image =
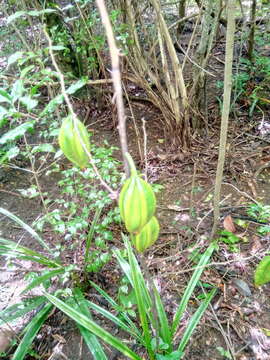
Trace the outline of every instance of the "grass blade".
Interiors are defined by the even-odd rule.
[[[164,307],[159,294],[155,286],[154,291],[154,293],[156,305],[157,312],[159,320],[159,324],[160,336],[165,343],[169,345],[169,347],[168,351],[172,351],[172,342],[171,329],[170,329],[168,320]]]
[[[181,319],[186,309],[189,300],[193,293],[194,289],[196,286],[200,278],[205,266],[208,262],[212,254],[216,248],[217,246],[216,242],[212,242],[201,257],[200,261],[199,262],[195,268],[195,270],[187,286],[180,303],[174,318],[172,326],[172,335],[173,337],[179,325]]]
[[[100,217],[103,207],[99,207],[101,208],[97,208],[95,213],[94,216],[93,220],[91,224],[91,226],[88,233],[86,242],[85,259],[85,263],[87,267],[87,264],[89,256],[89,252],[93,237],[95,231],[95,227]]]
[[[107,360],[107,357],[103,349],[96,336],[91,333],[91,332],[84,327],[78,324],[77,325],[85,342],[93,356],[94,360]],[[92,320],[92,317],[90,312],[88,308],[87,301],[84,297],[80,289],[77,288],[73,290],[75,300],[74,303],[74,307],[76,310],[80,310],[82,314],[83,314]]]
[[[95,288],[95,290],[100,293],[99,294],[103,296],[106,301],[110,304],[112,308],[118,312],[121,317],[125,320],[132,330],[140,336],[142,336],[141,335],[138,329],[134,323],[127,314],[126,311],[123,311],[122,307],[116,303],[114,299],[112,298],[103,290],[97,285],[91,281],[88,282]]]
[[[25,293],[30,290],[37,286],[38,286],[45,281],[53,277],[64,273],[65,271],[65,269],[56,269],[58,270],[54,270],[47,272],[47,273],[36,278],[22,291],[22,294]]]
[[[102,339],[102,340],[118,350],[125,356],[133,360],[143,360],[135,353],[120,340],[112,335],[107,331],[97,324],[92,320],[87,317],[80,312],[76,310],[56,297],[45,292],[45,295],[49,301],[55,305],[55,306],[80,325],[84,327],[91,332]]]
[[[148,352],[150,359],[154,359],[154,355],[151,344],[151,333],[147,317],[147,313],[151,312],[151,308],[152,307],[148,308],[146,302],[145,304],[144,297],[142,291],[144,288],[144,283],[139,275],[141,273],[138,269],[138,265],[135,257],[132,250],[130,242],[127,238],[125,244],[127,248],[128,256],[131,272],[132,282],[135,292],[140,320],[141,325],[143,330],[143,334],[145,342],[145,346]]]
[[[192,334],[201,318],[208,306],[211,301],[215,295],[217,291],[216,289],[212,289],[207,295],[203,302],[201,303],[199,307],[190,320],[186,329],[181,339],[178,349],[179,352],[183,352],[187,343],[192,335]]]
[[[109,320],[111,321],[117,326],[123,330],[127,332],[137,339],[138,342],[144,343],[143,339],[139,331],[136,328],[136,332],[135,332],[121,320],[117,317],[105,309],[104,309],[98,305],[92,302],[88,301],[88,303],[91,308],[105,317]]]
[[[39,330],[46,320],[48,315],[52,308],[52,305],[48,302],[39,313],[35,315],[35,316],[27,326],[24,330],[25,335],[24,336],[16,350],[12,358],[12,360],[23,360],[25,356],[29,350],[34,339]]]
[[[47,250],[52,254],[53,254],[53,250],[51,250],[49,246],[46,243],[30,226],[25,223],[20,219],[18,217],[11,213],[7,210],[0,207],[0,213],[8,217],[14,221],[30,234],[30,235],[38,241],[41,246]]]
[[[0,238],[0,251],[1,255],[7,255],[9,256],[24,258],[23,256],[30,258],[28,259],[48,266],[49,267],[58,267],[61,265],[57,262],[51,260],[39,253],[26,247],[19,245],[15,242],[6,239]]]
[[[47,301],[45,297],[43,296],[39,296],[26,300],[20,303],[16,304],[13,305],[0,312],[0,326],[23,316],[29,312],[37,308],[45,302]]]

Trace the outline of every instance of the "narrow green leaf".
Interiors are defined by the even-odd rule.
[[[265,256],[259,263],[256,268],[255,272],[254,281],[256,286],[260,286],[270,282],[270,256]]]
[[[154,359],[154,355],[151,344],[151,338],[152,338],[150,329],[147,317],[147,313],[151,312],[151,308],[147,308],[144,298],[142,294],[142,287],[143,289],[141,278],[138,273],[138,268],[136,265],[136,260],[134,255],[132,251],[131,245],[129,241],[126,241],[125,244],[127,248],[128,253],[129,265],[130,263],[132,282],[134,287],[138,310],[140,319],[140,323],[142,327],[145,343],[150,359]]]
[[[43,296],[39,296],[28,299],[27,299],[20,303],[16,304],[13,305],[0,312],[0,326],[4,324],[9,323],[23,316],[29,312],[34,310],[35,309],[36,309],[46,301],[47,301],[45,297]]]
[[[48,250],[52,255],[53,253],[53,252],[43,239],[28,225],[25,223],[20,219],[18,217],[11,213],[7,210],[0,207],[0,213],[8,217],[14,221],[18,224],[25,230],[35,239],[39,242],[41,246]]]
[[[65,271],[65,269],[57,269],[55,270],[49,271],[45,274],[38,277],[31,282],[22,292],[22,294],[25,293],[30,290],[41,284],[45,281],[55,276],[57,276],[64,273]]]
[[[74,309],[56,297],[47,293],[44,294],[50,302],[51,302],[68,316],[80,325],[84,327],[100,338],[107,343],[121,352],[125,356],[131,359],[136,360],[143,360],[129,348],[120,340],[105,330],[100,326],[95,323],[95,322],[88,318],[80,312]]]
[[[173,340],[171,334],[171,329],[170,329],[168,320],[164,307],[157,289],[155,287],[154,292],[156,307],[157,311],[159,320],[160,336],[164,342],[165,343],[169,345],[169,350],[172,351],[172,344]]]
[[[138,329],[134,323],[130,318],[125,311],[123,311],[122,307],[113,300],[115,299],[112,298],[104,291],[97,285],[91,281],[88,282],[104,297],[104,298],[112,307],[114,310],[118,312],[121,316],[128,324],[133,331],[137,333],[141,336],[141,335]]]
[[[201,303],[199,307],[190,320],[184,333],[181,339],[181,341],[178,348],[178,351],[183,352],[190,338],[201,318],[208,306],[211,301],[215,295],[217,291],[216,289],[212,289],[207,295],[203,302]]]
[[[0,250],[3,255],[7,255],[15,257],[17,256],[24,257],[28,257],[30,261],[31,260],[38,262],[47,266],[55,268],[56,267],[60,267],[61,265],[59,262],[52,260],[45,256],[33,250],[23,246],[19,245],[15,242],[6,239],[0,238]]]
[[[33,129],[34,125],[34,121],[28,121],[30,122],[26,122],[7,132],[0,138],[0,144],[2,144],[2,145],[15,140],[21,137],[28,131]]]
[[[95,360],[107,360],[107,357],[97,337],[88,330],[82,326],[78,324],[77,325],[78,327],[90,352],[91,352]],[[84,297],[80,289],[77,288],[73,291],[75,298],[76,301],[73,301],[75,310],[79,311],[84,315],[90,319],[92,320],[92,316],[89,310],[87,305],[87,301]]]
[[[198,264],[195,268],[195,270],[187,286],[180,303],[174,318],[172,326],[172,335],[173,337],[179,325],[181,319],[186,309],[189,300],[193,293],[194,289],[196,286],[205,267],[217,246],[216,242],[212,242],[209,246],[201,257],[201,258]]]
[[[12,360],[23,360],[25,356],[28,352],[30,348],[32,343],[41,327],[43,325],[47,318],[52,308],[52,304],[46,304],[42,310],[37,314],[35,316],[27,326],[24,330],[24,334],[25,334],[22,340],[16,350],[12,358]]]
[[[139,342],[144,343],[143,339],[137,328],[135,332],[121,320],[105,309],[102,308],[98,305],[90,301],[87,302],[91,308],[105,317],[109,320],[111,321],[117,326],[130,334],[139,341]]]
[[[95,212],[93,220],[87,236],[86,242],[85,259],[85,264],[87,267],[87,264],[89,256],[90,247],[92,242],[93,236],[95,232],[95,228],[97,224],[101,214],[103,207],[98,207]]]

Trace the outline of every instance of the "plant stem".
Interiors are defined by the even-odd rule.
[[[127,160],[125,155],[128,151],[127,139],[126,128],[126,119],[123,99],[122,90],[121,77],[119,55],[120,57],[119,49],[117,48],[112,27],[110,20],[104,0],[96,0],[97,8],[98,6],[103,25],[105,28],[108,42],[112,66],[112,77],[114,88],[114,97],[116,102],[118,119],[118,128],[121,146],[122,156],[123,157],[125,173],[127,179],[130,175],[130,173]]]
[[[215,235],[220,215],[220,211],[219,206],[221,194],[221,187],[224,167],[226,151],[227,135],[228,127],[228,123],[230,108],[230,101],[232,85],[232,73],[233,51],[234,44],[235,22],[235,0],[228,0],[227,9],[227,16],[228,20],[227,24],[226,43],[225,67],[224,74],[224,88],[223,103],[221,123],[220,134],[219,154],[216,175],[214,197],[214,221],[212,230],[211,235],[211,240]]]

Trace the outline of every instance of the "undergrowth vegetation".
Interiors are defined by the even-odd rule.
[[[256,112],[263,113],[269,104],[268,96],[270,73],[269,56],[260,54],[258,48],[264,48],[269,40],[269,34],[250,32],[243,41],[249,42],[253,56],[240,54],[235,70],[231,69],[234,38],[234,20],[229,16],[236,5],[233,0],[216,2],[208,1],[191,3],[192,15],[185,19],[187,2],[179,1],[179,20],[169,25],[164,21],[171,17],[162,11],[168,1],[148,0],[144,4],[128,1],[109,1],[106,9],[103,0],[78,0],[74,2],[23,1],[17,10],[15,1],[5,2],[3,11],[12,36],[17,33],[19,45],[12,38],[13,48],[4,47],[6,63],[0,69],[0,163],[3,169],[18,169],[29,174],[31,186],[15,189],[21,196],[38,204],[43,209],[30,225],[11,210],[0,206],[0,215],[8,219],[35,241],[33,249],[26,241],[0,233],[0,254],[7,270],[16,271],[24,263],[30,264],[25,272],[21,302],[8,306],[0,312],[0,326],[11,326],[30,312],[31,318],[20,334],[0,356],[4,359],[19,360],[41,357],[35,351],[35,341],[41,329],[50,319],[52,313],[62,313],[73,321],[93,358],[99,360],[109,359],[113,347],[125,358],[137,360],[173,360],[184,359],[189,342],[213,299],[218,293],[218,285],[202,279],[205,270],[221,248],[226,253],[239,253],[247,235],[237,234],[231,217],[224,221],[223,230],[216,229],[219,220],[220,194],[225,158],[229,114],[245,108],[251,118]],[[192,275],[183,285],[171,310],[169,306],[167,292],[160,288],[153,273],[148,268],[147,257],[155,258],[154,248],[162,230],[157,212],[159,208],[155,193],[165,190],[160,184],[151,184],[147,179],[147,144],[148,136],[143,118],[143,139],[139,136],[134,114],[131,104],[133,100],[151,103],[163,117],[158,126],[165,131],[157,141],[186,155],[191,142],[203,135],[203,125],[208,133],[211,114],[207,111],[206,75],[214,76],[207,67],[218,33],[218,27],[226,25],[226,51],[224,80],[213,81],[224,93],[218,99],[222,116],[219,155],[213,207],[214,226],[202,236],[193,231],[188,234],[196,238],[187,258],[190,262]],[[269,236],[270,206],[255,200],[247,205],[248,219],[234,222],[245,230],[247,220],[257,223],[256,235]],[[119,131],[121,150],[106,140],[98,140],[88,119],[94,114],[98,118],[109,108],[112,131]],[[145,175],[139,172],[128,150],[126,119],[133,120],[140,159],[145,168]],[[266,250],[255,269],[254,284],[259,287],[269,282],[270,255]],[[181,23],[194,17],[192,34],[187,36],[188,41],[186,49],[180,47],[177,37],[185,33]],[[117,277],[115,289],[104,288],[98,281],[104,270]],[[197,214],[194,202],[196,170],[195,163],[191,189],[189,214],[191,219]],[[217,351],[224,357],[229,358],[233,352],[217,346]],[[52,189],[41,184],[41,176],[53,183]],[[89,114],[81,109],[83,101],[89,104]],[[99,301],[92,301],[89,296],[90,289]],[[130,113],[125,114],[123,98]],[[260,2],[260,12],[268,5]],[[185,71],[190,56],[189,72]],[[177,253],[182,250],[177,241]],[[238,8],[234,15],[242,14]],[[110,328],[117,328],[113,335]],[[1,29],[2,35],[9,31]]]

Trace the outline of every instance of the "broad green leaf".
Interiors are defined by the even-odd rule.
[[[64,100],[64,98],[62,94],[59,95],[55,97],[55,98],[51,100],[45,108],[40,115],[40,117],[42,117],[47,114],[50,113],[54,112],[58,105],[62,104]]]
[[[28,96],[22,96],[24,97],[20,97],[20,99],[19,99],[22,104],[26,107],[28,111],[30,111],[35,108],[38,104],[38,101]]]
[[[24,336],[16,350],[12,358],[12,360],[23,360],[25,356],[28,352],[30,348],[32,343],[40,329],[46,320],[52,308],[52,304],[47,304],[41,309],[43,310],[39,311],[31,321],[24,330]]]
[[[79,80],[75,83],[70,86],[66,91],[66,93],[70,95],[75,93],[75,92],[83,87],[87,82],[87,80],[85,79],[81,79]]]
[[[65,303],[56,297],[47,293],[44,294],[50,302],[51,302],[59,309],[72,319],[77,323],[82,326],[88,330],[119,351],[125,356],[133,360],[143,360],[135,353],[119,339],[114,336],[86,316],[81,313]]]
[[[1,157],[0,162],[0,164],[6,161],[6,160],[10,160],[14,158],[18,155],[20,151],[19,147],[15,146],[11,148]]]
[[[52,278],[52,277],[60,275],[64,273],[65,271],[65,269],[61,268],[63,269],[58,269],[50,271],[47,272],[47,273],[36,278],[22,291],[22,294],[27,292],[43,283],[47,280]]]
[[[18,79],[20,80],[16,80],[13,85],[12,90],[10,96],[11,94],[13,104],[22,96],[24,92],[24,88],[22,79]]]
[[[207,295],[204,301],[202,302],[197,310],[189,321],[186,329],[184,333],[181,338],[181,340],[179,346],[177,350],[180,352],[183,352],[186,346],[196,327],[209,304],[215,295],[217,291],[216,289],[212,289]]]
[[[8,110],[1,106],[0,107],[0,126],[1,124],[0,129],[6,122],[7,116],[9,112]]]
[[[26,11],[18,11],[8,17],[6,22],[8,26],[8,24],[9,24],[16,19],[25,15],[26,13]]]
[[[30,299],[27,299],[20,303],[15,304],[11,306],[0,312],[0,326],[6,323],[11,322],[23,316],[29,312],[34,310],[36,309],[47,300],[44,296],[38,296]]]
[[[52,50],[57,51],[67,50],[67,47],[66,47],[62,45],[54,45],[53,47],[52,45]]]
[[[48,143],[43,143],[45,144],[39,144],[41,145],[34,146],[31,152],[33,153],[46,152],[50,152],[54,153],[55,151],[55,149],[52,144]]]
[[[77,325],[78,327],[90,352],[91,352],[95,360],[107,360],[107,357],[103,349],[96,336],[94,335],[88,330],[82,326],[78,324]],[[76,301],[73,301],[73,305],[75,309],[79,311],[90,319],[92,320],[92,317],[87,305],[87,302],[82,293],[80,289],[76,288],[73,292],[74,293],[74,297]]]
[[[270,256],[265,256],[259,263],[256,268],[255,273],[254,281],[256,286],[260,286],[270,282]]]
[[[174,317],[173,323],[172,326],[172,335],[173,337],[180,323],[181,318],[185,311],[189,300],[193,293],[195,287],[196,287],[201,275],[204,270],[205,265],[207,264],[214,251],[217,247],[217,246],[216,242],[212,242],[201,257],[201,258],[194,270],[194,272],[188,284],[182,297],[181,301]]]
[[[28,11],[27,13],[31,16],[39,16],[45,14],[55,13],[57,11],[53,9],[44,9],[42,10],[36,10]]]
[[[26,67],[21,71],[20,78],[22,79],[33,69],[36,67],[34,65],[30,65]]]
[[[7,210],[0,207],[0,213],[8,217],[14,221],[18,224],[25,230],[34,238],[39,242],[42,247],[46,248],[49,252],[53,254],[53,252],[43,239],[28,225],[25,223],[20,219],[18,217],[11,213]]]
[[[19,138],[25,134],[28,131],[33,129],[35,122],[33,121],[29,121],[20,125],[4,134],[0,139],[0,144],[5,144],[5,143],[13,141]]]
[[[10,95],[3,89],[0,89],[0,103],[4,102],[11,103],[12,99]]]

